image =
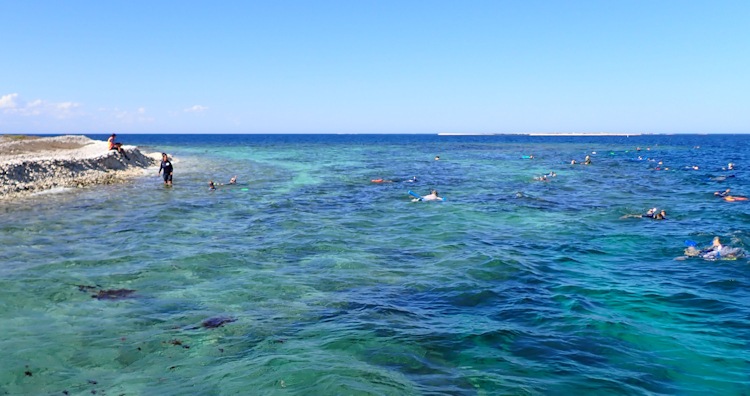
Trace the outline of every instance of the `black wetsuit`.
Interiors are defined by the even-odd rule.
[[[167,161],[162,160],[160,170],[164,172],[163,177],[165,182],[170,181],[172,181],[173,165],[172,167],[171,161],[167,160]]]

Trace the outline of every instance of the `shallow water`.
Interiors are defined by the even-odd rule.
[[[746,248],[750,202],[727,203],[711,194],[729,187],[736,194],[750,195],[750,136],[531,137],[527,136],[456,137],[409,135],[132,135],[124,141],[175,155],[175,187],[165,189],[155,174],[124,185],[101,186],[34,197],[0,205],[0,394],[90,394],[92,389],[107,394],[314,394],[619,395],[660,394],[742,395],[750,393],[750,269],[746,258],[730,261],[677,260],[689,239],[705,246],[716,235],[726,244]],[[655,207],[667,209],[669,220],[660,222],[621,216]],[[448,199],[441,203],[412,203],[408,191],[426,194],[435,187]],[[130,299],[102,300],[90,297],[103,289],[135,289]],[[203,320],[221,315],[237,320],[217,328],[200,327]],[[208,179],[224,183],[237,174],[240,185],[207,190]],[[375,178],[406,180],[416,175],[420,182],[370,183]],[[548,182],[533,181],[533,177],[552,171],[559,175]],[[592,166],[568,164],[591,154]],[[733,173],[720,170],[730,161],[739,165]],[[654,170],[660,160],[671,170]]]

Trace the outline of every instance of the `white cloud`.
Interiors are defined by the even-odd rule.
[[[11,93],[0,97],[0,109],[13,109],[17,107],[16,99],[19,95],[16,93]]]
[[[103,112],[107,112],[111,114],[118,122],[123,124],[127,124],[150,123],[154,121],[154,118],[146,115],[146,111],[145,107],[140,107],[133,111],[127,110],[123,110],[119,108],[115,108],[110,110],[105,108],[98,109]]]
[[[0,125],[16,125],[39,132],[44,132],[48,130],[59,130],[63,128],[97,129],[140,128],[144,125],[154,124],[156,120],[145,106],[135,106],[131,108],[97,106],[93,109],[88,109],[84,104],[73,101],[51,101],[43,99],[25,99],[17,93],[4,93],[0,91]]]
[[[50,102],[40,99],[36,99],[27,103],[16,93],[12,93],[0,97],[0,109],[6,114],[21,116],[49,116],[59,118],[65,118],[71,116],[73,110],[81,106],[78,102],[62,102],[58,103]]]
[[[184,112],[192,112],[196,113],[198,112],[202,112],[208,109],[208,107],[200,105],[195,105],[191,107],[184,109]]]
[[[79,103],[71,102],[61,102],[63,103],[59,103],[55,106],[62,111],[68,111],[75,108],[79,107],[80,105]]]

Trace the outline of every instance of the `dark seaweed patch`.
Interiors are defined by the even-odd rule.
[[[234,322],[237,320],[236,318],[220,316],[221,317],[215,317],[204,320],[201,324],[201,327],[208,328],[217,328],[222,326],[228,323]]]
[[[180,340],[176,339],[174,339],[167,342],[168,343],[172,345],[179,346],[180,346],[186,349],[189,349],[190,347],[189,345],[185,344]]]
[[[135,293],[135,290],[127,289],[109,289],[107,290],[99,290],[97,294],[93,295],[92,294],[92,298],[96,298],[100,300],[118,300],[132,297],[132,294]]]

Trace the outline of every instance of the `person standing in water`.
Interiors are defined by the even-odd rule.
[[[172,186],[173,171],[173,167],[166,153],[162,153],[162,159],[160,168],[158,173],[161,174],[162,171],[164,171],[163,176],[164,184],[167,186]]]

